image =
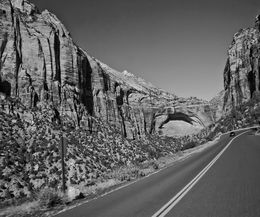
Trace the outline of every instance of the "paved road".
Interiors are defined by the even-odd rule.
[[[197,216],[224,217],[260,217],[260,136],[254,136],[247,134],[235,140],[218,161],[214,165],[189,192],[166,216],[191,217]]]
[[[245,134],[231,143],[231,145],[209,170],[166,216],[193,216],[207,217],[220,216],[255,216],[260,216],[260,137]],[[220,151],[227,145],[230,140],[229,135],[221,136],[219,143],[211,147],[200,153],[196,153],[187,159],[163,170],[153,175],[103,197],[92,201],[57,215],[59,217],[126,217],[151,216],[155,213],[162,207],[201,171],[205,168]]]

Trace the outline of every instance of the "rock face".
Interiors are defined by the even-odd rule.
[[[260,25],[260,16],[258,15],[255,20],[255,24],[253,28],[241,29],[234,35],[232,43],[228,50],[228,57],[224,71],[224,88],[225,92],[224,97],[224,111],[229,111],[233,107],[238,106],[252,98],[255,95],[259,93],[260,89],[260,84],[259,80],[260,76]]]
[[[221,91],[214,97],[210,100],[211,110],[213,112],[214,116],[214,120],[217,121],[222,117],[224,113],[223,111],[223,107],[225,91],[223,90]]]
[[[58,118],[62,112],[73,118],[75,126],[84,126],[88,128],[91,124],[88,117],[93,116],[97,117],[121,130],[122,134],[126,137],[134,139],[156,131],[168,117],[158,119],[156,115],[162,108],[176,105],[180,107],[190,104],[202,104],[195,108],[184,109],[187,116],[197,116],[201,120],[207,120],[201,126],[211,124],[214,119],[210,111],[205,111],[204,101],[199,100],[179,98],[160,89],[126,71],[121,73],[111,68],[88,54],[74,43],[69,33],[56,16],[47,11],[39,12],[37,8],[26,0],[1,0],[0,6],[0,92],[2,97],[9,100],[9,107],[2,102],[2,109],[11,112],[17,111],[21,106],[27,108],[40,108],[43,103],[51,104],[55,114]]]

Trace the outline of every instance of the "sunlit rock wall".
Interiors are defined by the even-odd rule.
[[[240,30],[234,35],[233,40],[228,50],[228,57],[224,71],[224,87],[225,91],[224,98],[224,111],[229,111],[233,107],[238,106],[242,103],[247,101],[250,99],[260,91],[260,84],[259,80],[260,74],[260,67],[259,63],[260,57],[260,32],[259,34],[260,26],[260,16],[256,16],[255,23],[254,27]]]

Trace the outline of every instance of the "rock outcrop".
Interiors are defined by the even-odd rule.
[[[211,99],[209,103],[210,103],[211,107],[210,105],[211,109],[210,107],[211,112],[213,112],[214,116],[213,120],[217,121],[222,117],[224,113],[223,110],[224,99],[225,91],[223,90],[219,92],[216,96]]]
[[[132,139],[139,138],[147,134],[158,130],[155,126],[162,125],[154,115],[164,107],[171,106],[177,103],[179,107],[187,104],[205,104],[200,100],[179,98],[160,89],[126,71],[118,72],[88,54],[74,43],[69,33],[56,16],[46,10],[41,12],[33,5],[26,0],[1,0],[0,5],[0,90],[2,97],[9,100],[9,107],[2,100],[2,109],[11,112],[17,112],[21,106],[30,109],[36,108],[40,109],[43,103],[51,104],[57,118],[63,113],[72,117],[76,126],[90,127],[89,116],[97,117],[121,130],[123,135]],[[213,121],[212,114],[206,113],[200,114],[201,118],[207,120],[203,125],[207,125]],[[204,106],[200,109],[204,111]]]
[[[232,43],[228,50],[228,57],[224,71],[224,88],[225,92],[224,97],[224,112],[230,111],[234,107],[238,106],[252,98],[254,95],[258,95],[260,90],[260,84],[259,80],[260,76],[260,16],[257,16],[255,20],[255,25],[251,28],[241,29],[234,35]]]

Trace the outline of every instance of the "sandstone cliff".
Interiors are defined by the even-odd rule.
[[[224,111],[230,111],[232,107],[238,106],[247,101],[259,93],[260,89],[260,84],[259,80],[260,76],[260,31],[260,16],[257,16],[255,20],[255,25],[251,28],[241,29],[234,35],[233,40],[228,50],[228,57],[224,71],[224,87],[225,91],[224,98]]]
[[[184,149],[188,143],[199,144],[210,130],[206,129],[194,137],[173,138],[161,137],[153,133],[158,132],[163,135],[181,136],[185,134],[196,133],[213,122],[215,118],[209,103],[193,97],[189,98],[181,98],[160,89],[127,71],[119,72],[115,70],[88,54],[74,43],[69,33],[56,16],[47,11],[39,12],[36,7],[25,0],[0,0],[0,200],[26,197],[46,187],[55,188],[60,188],[62,179],[61,168],[61,138],[64,138],[66,184],[87,186],[99,179],[108,178],[108,173],[121,166],[140,163]],[[183,120],[190,127],[183,126]]]
[[[0,5],[0,90],[2,98],[8,100],[9,106],[2,99],[2,108],[11,112],[19,112],[20,107],[40,109],[43,103],[50,103],[57,117],[64,113],[72,117],[76,126],[90,127],[89,116],[100,117],[104,121],[120,129],[123,135],[129,138],[139,138],[148,133],[158,131],[158,127],[169,117],[165,112],[163,118],[157,119],[155,115],[165,107],[173,107],[170,113],[179,111],[173,108],[177,105],[185,114],[183,120],[187,120],[186,116],[197,119],[206,123],[200,123],[200,127],[212,123],[212,113],[204,106],[205,102],[197,99],[187,99],[179,98],[160,89],[128,72],[118,72],[88,54],[74,43],[69,33],[57,17],[46,10],[41,12],[26,0],[1,0]],[[201,106],[187,109],[186,105],[201,104]]]

